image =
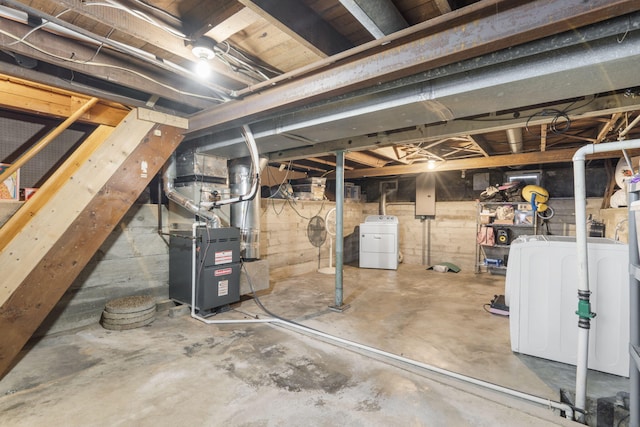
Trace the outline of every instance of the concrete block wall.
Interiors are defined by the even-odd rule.
[[[387,205],[386,214],[398,216],[400,228],[399,233],[399,241],[404,263],[429,266],[441,262],[452,262],[466,271],[473,271],[475,263],[476,214],[476,203],[472,201],[460,202],[437,202],[435,219],[423,220],[415,218],[415,203],[392,203]],[[365,205],[364,216],[378,214],[378,204],[369,203]]]
[[[404,203],[388,204],[386,214],[398,216],[400,225],[399,236],[400,250],[403,255],[403,262],[410,264],[422,264],[449,261],[468,271],[472,271],[475,264],[476,206],[475,201],[463,202],[444,202],[436,204],[436,219],[427,221],[416,220],[414,203]],[[271,199],[262,203],[261,234],[261,254],[269,260],[271,280],[315,271],[318,267],[318,249],[309,242],[306,231],[309,220],[314,214],[323,217],[336,205],[332,202],[308,201],[297,201],[293,204],[283,200]],[[378,203],[346,203],[344,209],[344,235],[348,235],[369,215],[378,215]],[[320,250],[321,258],[320,263],[321,267],[328,266],[329,244],[328,238]]]
[[[330,239],[329,235],[319,251],[310,241],[307,234],[307,227],[311,218],[315,216],[319,216],[324,219],[329,210],[335,207],[335,203],[326,201],[290,201],[279,199],[262,199],[261,208],[261,257],[269,260],[270,272],[270,279],[274,280],[315,271],[320,267],[327,267],[329,263]],[[362,222],[362,204],[356,203],[346,203],[344,211],[344,224],[343,229],[345,235],[352,233],[354,228]],[[335,255],[335,238],[333,244],[333,252]],[[320,252],[320,263],[317,259]]]
[[[476,259],[477,201],[459,201],[455,202],[436,202],[436,218],[423,221],[415,218],[415,206],[413,202],[387,204],[386,214],[397,216],[400,224],[399,243],[404,263],[429,266],[441,262],[452,262],[465,271],[475,271]],[[271,280],[315,271],[318,267],[318,249],[312,246],[307,237],[306,230],[310,218],[316,214],[324,218],[327,211],[335,206],[334,202],[298,201],[292,204],[283,200],[263,199],[261,225],[261,255],[269,260]],[[550,202],[556,213],[549,223],[549,231],[555,235],[575,235],[574,199],[557,199]],[[344,236],[353,232],[353,228],[363,222],[368,215],[377,215],[379,211],[378,203],[346,203],[344,210]],[[600,209],[601,198],[589,198],[587,202],[587,213],[609,224],[623,221],[627,215],[627,209]],[[321,250],[321,267],[328,266],[329,244],[328,238]],[[606,237],[614,238],[615,227],[607,225]],[[626,241],[625,226],[619,240]]]
[[[168,245],[157,232],[157,206],[135,204],[73,284],[38,331],[39,335],[67,330],[97,322],[107,300],[126,295],[149,293],[159,298],[168,298]],[[400,224],[400,248],[406,264],[430,265],[445,261],[455,263],[465,271],[475,271],[476,202],[472,201],[436,202],[436,218],[425,222],[415,218],[413,203],[392,203],[387,206],[387,214],[398,216]],[[329,210],[335,207],[335,203],[326,201],[302,201],[290,202],[285,200],[263,199],[261,215],[261,256],[268,260],[271,283],[281,278],[317,271],[318,265],[318,249],[311,244],[307,236],[307,226],[310,218],[319,214],[323,219]],[[550,202],[556,213],[550,221],[550,231],[557,235],[575,235],[574,203],[572,199],[557,199]],[[616,223],[623,222],[621,241],[626,241],[626,208],[600,210],[601,199],[588,199],[588,213],[607,224],[606,237],[614,237]],[[344,210],[344,235],[348,235],[369,215],[378,215],[378,203],[346,203]],[[0,225],[20,206],[21,202],[0,203]],[[320,265],[325,268],[329,263],[329,243],[328,239],[320,250]],[[164,226],[167,230],[168,216],[163,207]]]

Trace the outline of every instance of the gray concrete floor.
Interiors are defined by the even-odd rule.
[[[180,425],[286,426],[295,425],[332,426],[441,426],[445,425],[512,426],[574,425],[550,410],[435,373],[299,333],[286,327],[270,324],[207,325],[187,316],[169,318],[165,310],[150,326],[123,332],[108,331],[96,325],[71,333],[46,337],[31,345],[13,369],[0,382],[0,426],[64,425],[69,426],[171,426]],[[420,266],[401,265],[398,271],[344,268],[344,302],[351,307],[341,314],[328,309],[334,302],[334,276],[313,273],[277,282],[259,298],[271,312],[321,331],[428,364],[558,402],[560,387],[573,388],[574,367],[510,352],[508,318],[488,314],[482,307],[496,294],[503,293],[504,278],[487,274],[432,272]],[[589,371],[589,395],[610,396],[628,388],[628,379]],[[242,319],[267,316],[249,299],[212,319]]]

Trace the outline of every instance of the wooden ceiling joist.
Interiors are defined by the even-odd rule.
[[[393,161],[405,164],[409,164],[411,163],[404,155],[400,156],[399,148],[396,146],[391,146],[389,147],[382,147],[371,150],[374,153],[380,156]]]
[[[354,152],[347,152],[345,155],[345,159],[353,162],[365,165],[371,167],[381,167],[385,166],[388,162],[384,160],[372,155],[365,152],[356,151]]]
[[[239,11],[231,16],[227,19],[213,27],[204,34],[219,43],[224,41],[234,34],[243,30],[260,19],[260,16],[250,9],[246,7],[242,7]]]
[[[186,60],[195,63],[196,59],[191,51],[191,45],[185,42],[185,38],[163,29],[133,15],[111,7],[103,3],[92,4],[73,0],[57,0],[56,3],[69,11],[60,16],[60,20],[67,20],[71,23],[80,23],[80,21],[87,21],[100,33],[97,27],[105,27],[105,34],[109,31],[110,39],[129,45],[137,40],[137,44],[131,47],[143,49],[164,60],[184,64]],[[239,73],[235,72],[224,64],[216,61],[211,61],[210,65],[214,72],[226,78],[244,85],[255,83],[254,81]],[[49,0],[34,0],[29,2],[29,6],[48,13],[52,13]],[[179,33],[181,29],[176,27],[175,31]],[[204,5],[211,2],[203,2]],[[85,22],[84,26],[89,25]]]
[[[230,102],[193,115],[190,121],[190,137],[195,137],[211,132],[212,128],[222,129],[239,120],[252,121],[282,110],[344,94],[369,84],[380,84],[481,55],[487,52],[509,47],[566,31],[578,26],[599,22],[611,14],[620,14],[625,10],[630,12],[637,8],[637,4],[630,0],[593,0],[587,3],[581,0],[566,0],[562,2],[529,2],[500,12],[499,18],[508,22],[512,20],[520,22],[516,29],[510,26],[496,26],[495,6],[502,2],[484,1],[450,13],[447,19],[463,20],[468,13],[467,21],[434,34],[433,25],[443,25],[444,20],[408,28],[407,38],[376,47],[379,51],[377,55],[370,55],[332,66],[330,70],[324,70],[263,91],[259,96],[249,96],[240,101]]]
[[[595,143],[599,143],[603,142],[607,135],[615,129],[616,124],[620,119],[622,117],[622,113],[613,113],[610,119],[605,122],[598,134]]]
[[[350,42],[303,3],[295,0],[280,0],[276,2],[268,0],[237,0],[242,4],[256,12],[270,23],[313,52],[321,58],[338,53],[353,47]]]
[[[222,29],[227,21],[232,21],[245,7],[235,0],[218,0],[214,2],[209,1],[203,2],[198,2],[197,8],[191,11],[187,11],[183,18],[185,25],[185,30],[188,32],[191,39],[197,39],[220,26]],[[224,41],[213,38],[219,42]]]
[[[337,164],[336,163],[336,162],[323,159],[315,157],[310,157],[304,160],[306,160],[315,163],[323,164],[335,168]],[[352,170],[355,168],[346,165],[344,166],[345,170]]]
[[[52,90],[51,87],[0,74],[0,107],[12,110],[46,115],[65,119],[73,114],[86,99],[82,99],[72,92],[61,90]],[[80,116],[78,120],[87,123],[115,126],[127,115],[128,109],[121,105],[101,101],[94,105],[91,109]]]
[[[516,165],[527,165],[570,162],[577,149],[563,149],[543,152],[535,152],[474,158],[450,160],[439,162],[436,168],[432,170],[428,169],[426,162],[416,163],[409,165],[388,166],[384,168],[379,168],[361,169],[345,172],[345,178],[349,179],[395,175],[418,174],[416,173],[458,170],[469,170],[500,167],[506,167]],[[586,157],[590,159],[620,158],[621,152],[609,152],[596,154]]]
[[[480,120],[457,120],[428,127],[428,135],[424,134],[419,128],[412,128],[392,133],[380,133],[317,143],[312,146],[303,147],[284,150],[271,154],[272,160],[293,160],[313,156],[328,155],[338,150],[347,150],[351,151],[382,148],[407,144],[414,144],[424,141],[432,142],[447,137],[456,137],[471,136],[476,141],[482,141],[482,133],[502,132],[510,128],[528,126],[529,129],[551,123],[554,117],[538,115],[539,109],[533,108],[521,111],[520,117],[515,118],[510,114],[494,117],[488,124]],[[613,114],[619,112],[636,111],[640,109],[638,100],[614,94],[600,97],[587,106],[576,107],[570,115],[571,120],[590,119],[600,116]],[[572,106],[571,102],[556,105],[559,110]],[[486,153],[493,155],[493,151]]]
[[[493,154],[493,150],[483,135],[469,135],[468,137],[469,141],[473,143],[477,147],[479,151],[483,156],[488,157]]]

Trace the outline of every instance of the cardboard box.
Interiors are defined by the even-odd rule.
[[[7,178],[4,182],[0,183],[0,200],[19,200],[19,190],[20,186],[19,179],[20,171],[18,169]],[[11,164],[0,163],[0,174],[4,172]]]

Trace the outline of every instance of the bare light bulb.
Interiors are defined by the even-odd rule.
[[[192,52],[197,59],[197,62],[194,70],[198,77],[204,79],[208,77],[211,73],[211,69],[209,63],[215,56],[213,48],[205,44],[198,44],[192,48]]]
[[[427,162],[427,167],[430,171],[431,170],[435,169],[436,165],[436,161],[432,159],[429,159]]]
[[[198,59],[198,60],[195,67],[195,72],[200,78],[204,79],[210,76],[211,72],[211,69],[209,65],[208,60],[206,57],[202,57]]]

